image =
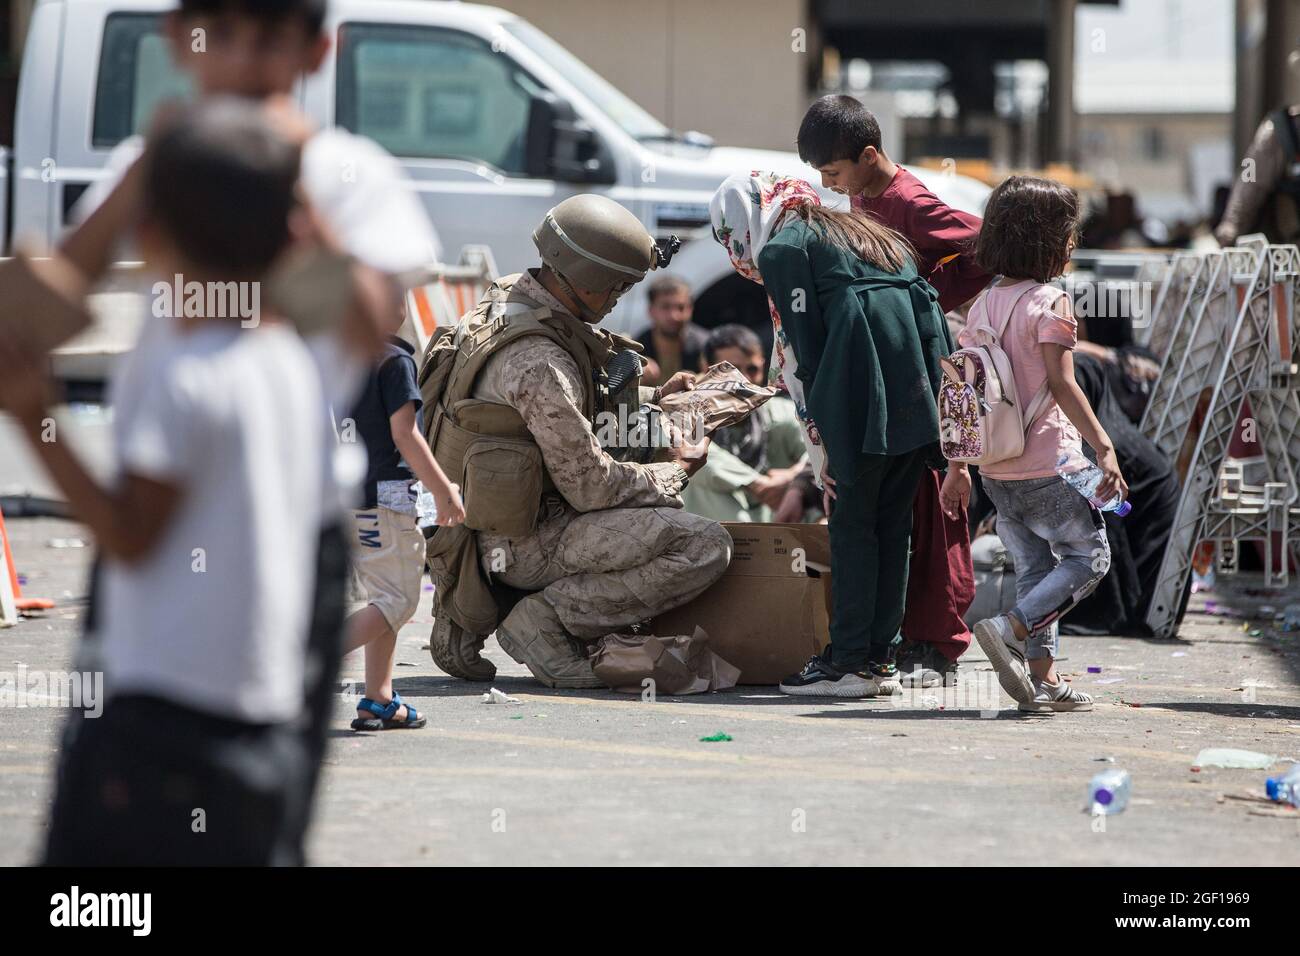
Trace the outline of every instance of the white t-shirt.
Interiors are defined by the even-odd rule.
[[[301,183],[306,195],[345,252],[377,270],[393,275],[441,260],[443,251],[436,233],[399,162],[372,140],[336,128],[319,131],[305,143],[301,164]],[[326,404],[321,424],[334,436],[332,418],[348,415],[365,383],[367,368],[344,351],[337,336],[324,334],[311,337],[307,342],[317,364]],[[335,441],[323,447],[327,462],[321,474],[325,483],[323,521],[339,521],[344,511],[355,504],[365,472],[365,454],[356,446],[341,446]],[[137,136],[124,140],[109,154],[105,175],[88,189],[74,210],[73,221],[80,222],[102,203],[144,150],[144,138]],[[124,246],[118,259],[128,255]]]
[[[118,369],[110,390],[120,466],[142,474],[173,477],[193,486],[157,552],[135,567],[106,560],[103,579],[102,652],[109,693],[149,692],[192,707],[251,722],[282,721],[298,715],[302,705],[303,665],[320,527],[339,520],[358,494],[364,474],[365,454],[336,442],[329,409],[350,410],[365,380],[366,368],[348,356],[335,335],[319,335],[305,343],[289,330],[264,328],[221,344],[218,329],[182,337],[172,321],[147,315],[136,347]],[[302,160],[302,187],[345,251],[378,270],[395,273],[424,265],[442,256],[436,234],[398,162],[370,140],[339,130],[326,130],[308,140]],[[102,203],[144,149],[136,136],[119,144],[108,158],[107,174],[87,191],[73,214],[78,222]],[[194,548],[201,548],[205,571],[195,571]],[[235,423],[248,423],[244,441],[237,441]]]
[[[442,260],[442,245],[398,160],[373,141],[338,128],[320,130],[305,143],[301,163],[301,182],[305,193],[346,252],[379,271],[394,274]],[[89,186],[72,211],[71,221],[78,224],[103,202],[144,150],[144,138],[134,135],[117,144],[105,162],[105,175]]]
[[[236,323],[207,324],[187,333],[167,319],[152,319],[112,388],[114,450],[120,470],[183,486],[184,492],[170,523],[152,552],[133,565],[108,557],[103,568],[104,615],[99,629],[108,694],[146,693],[224,717],[256,723],[288,721],[300,713],[304,682],[303,663],[309,623],[322,504],[321,466],[325,436],[319,424],[323,398],[319,373],[305,344],[291,328],[268,324],[249,330]]]

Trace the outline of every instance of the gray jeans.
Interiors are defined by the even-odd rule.
[[[997,533],[1015,560],[1017,604],[1011,611],[1030,632],[1025,655],[1030,659],[1056,658],[1058,647],[1058,619],[1091,593],[1109,569],[1110,551],[1100,512],[1060,478],[1054,477],[1009,481],[982,478],[983,487],[998,512]]]

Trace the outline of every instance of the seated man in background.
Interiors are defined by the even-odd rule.
[[[653,282],[648,289],[650,324],[634,337],[644,346],[643,355],[647,361],[641,377],[642,385],[662,385],[678,371],[699,372],[704,370],[704,350],[709,337],[707,332],[692,323],[693,303],[690,288],[684,280],[673,276],[665,276]]]
[[[719,521],[746,522],[769,522],[806,462],[802,431],[793,402],[784,395],[777,395],[738,424],[715,431],[709,457],[684,490],[682,496],[686,510]],[[728,361],[757,386],[765,385],[766,368],[760,338],[750,329],[737,323],[717,327],[708,337],[704,351],[708,366]]]

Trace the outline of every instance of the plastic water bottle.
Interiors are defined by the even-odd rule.
[[[1269,799],[1294,806],[1300,808],[1300,763],[1292,765],[1291,769],[1283,776],[1279,778],[1267,778],[1265,784],[1266,793]]]
[[[1131,778],[1128,771],[1116,768],[1104,771],[1095,775],[1089,783],[1087,801],[1087,808],[1093,815],[1112,815],[1125,810],[1131,791]]]
[[[421,483],[416,482],[415,487],[417,494],[416,508],[417,514],[417,526],[422,529],[435,526],[437,521],[437,514],[436,501],[432,493],[425,489]]]
[[[1118,494],[1108,501],[1101,500],[1096,494],[1096,489],[1103,478],[1103,471],[1080,455],[1063,454],[1057,461],[1057,472],[1068,484],[1100,510],[1114,512],[1118,517],[1123,517],[1130,513],[1133,507]]]

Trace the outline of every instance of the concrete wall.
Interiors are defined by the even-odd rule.
[[[722,145],[790,149],[808,99],[806,91],[810,64],[819,55],[806,0],[600,0],[503,0],[494,4],[519,14],[550,35],[656,117],[675,129],[694,129],[712,136]],[[792,50],[794,30],[804,30],[805,53]]]

